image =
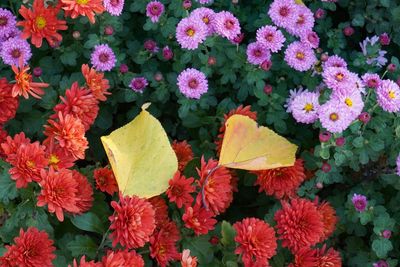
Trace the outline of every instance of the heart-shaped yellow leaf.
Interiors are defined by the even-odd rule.
[[[287,140],[266,127],[258,127],[257,122],[248,117],[241,115],[233,115],[225,122],[226,129],[223,140],[219,161],[219,165],[231,168],[249,170],[260,170],[292,166],[294,165],[297,146],[291,143]]]
[[[160,122],[145,110],[148,106],[146,103],[142,108],[141,112],[134,120],[122,127],[112,132],[110,135],[101,137],[102,142],[118,184],[119,189],[125,197],[127,195],[131,196],[134,195],[141,197],[149,198],[160,194],[166,191],[168,187],[168,181],[172,178],[178,167],[177,157],[171,146],[167,136]]]

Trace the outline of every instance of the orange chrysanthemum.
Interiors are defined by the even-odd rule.
[[[175,140],[174,140],[172,144],[172,147],[175,152],[176,155],[178,160],[178,169],[181,173],[184,170],[188,162],[189,162],[193,159],[194,155],[191,147],[190,144],[188,144],[186,140],[179,142]]]
[[[197,257],[194,257],[190,256],[190,251],[189,249],[185,249],[184,251],[183,249],[181,260],[181,267],[197,267]]]
[[[177,226],[174,221],[170,221],[161,226],[161,228],[156,230],[154,234],[150,237],[150,256],[156,260],[159,266],[164,267],[168,265],[172,261],[180,259],[180,255],[177,249],[177,243],[180,238],[180,234]]]
[[[24,132],[20,132],[22,133],[17,134],[12,138],[9,136],[7,136],[5,141],[1,143],[1,147],[3,151],[3,152],[6,156],[6,161],[9,162],[9,160],[13,158],[17,152],[17,151],[21,146],[25,145],[30,144],[30,139],[26,137]]]
[[[5,78],[1,78],[0,81],[0,111],[1,109],[0,118],[0,125],[5,123],[11,119],[14,118],[19,105],[19,101],[18,98],[12,96],[12,85],[8,83],[7,79]]]
[[[94,96],[98,101],[106,101],[107,97],[106,96],[112,94],[106,90],[110,89],[109,82],[107,79],[104,79],[104,73],[98,72],[93,68],[90,68],[87,64],[83,64],[81,69],[84,77],[86,81],[87,86]]]
[[[103,267],[102,263],[97,263],[94,261],[92,261],[86,262],[85,256],[81,256],[83,257],[80,259],[79,265],[76,260],[75,258],[73,261],[73,265],[72,267],[99,267]],[[71,267],[71,266],[72,265],[68,265],[68,267]]]
[[[143,247],[149,239],[155,228],[155,213],[153,207],[147,200],[134,196],[132,197],[120,195],[120,199],[119,203],[112,201],[111,204],[115,211],[113,215],[109,217],[111,224],[110,229],[114,231],[110,235],[110,237],[113,241],[113,246],[115,246],[119,243],[123,246],[129,249]]]
[[[208,233],[208,231],[213,230],[215,225],[218,221],[213,217],[215,216],[212,211],[206,209],[201,207],[199,203],[195,203],[194,207],[186,207],[185,213],[183,214],[182,219],[185,224],[185,228],[186,227],[193,230],[194,231],[196,235],[203,235]]]
[[[58,115],[58,121],[52,120],[48,120],[49,125],[45,125],[45,135],[49,138],[45,140],[45,144],[52,142],[57,144],[76,159],[84,159],[84,155],[85,151],[88,147],[88,142],[85,136],[85,129],[81,121],[77,118],[72,115],[68,114],[64,116],[61,112]]]
[[[122,267],[120,266],[144,267],[144,262],[141,256],[134,251],[132,249],[131,251],[125,250],[119,250],[117,251],[108,251],[106,256],[103,257],[102,262],[102,267]]]
[[[194,181],[194,178],[186,178],[185,176],[181,175],[179,171],[177,171],[172,179],[169,180],[169,187],[166,193],[168,197],[170,202],[175,202],[178,208],[182,208],[182,206],[190,206],[193,202],[193,198],[191,194],[191,193],[195,192],[195,187],[192,185]]]
[[[19,11],[24,20],[17,23],[18,26],[22,26],[23,28],[22,38],[27,39],[31,37],[32,44],[39,48],[42,44],[43,38],[45,38],[50,45],[53,46],[57,43],[61,42],[62,38],[61,34],[57,33],[57,31],[67,29],[66,21],[57,19],[57,15],[59,11],[59,7],[44,7],[44,0],[34,0],[33,6],[31,10],[22,5]]]
[[[325,244],[322,248],[318,249],[314,249],[306,247],[302,248],[295,255],[294,263],[290,263],[288,267],[342,267],[340,254],[332,248],[326,250]]]
[[[24,66],[23,67],[21,63],[19,67],[12,65],[12,69],[15,75],[15,79],[16,83],[12,86],[12,97],[22,96],[26,99],[29,99],[29,94],[36,98],[40,99],[44,92],[42,88],[46,88],[50,85],[46,83],[40,83],[31,81],[33,80],[32,75],[27,71],[31,68],[28,66]]]
[[[70,16],[73,20],[79,16],[87,16],[90,22],[93,24],[95,23],[95,14],[102,14],[104,11],[103,1],[101,0],[61,0],[62,5],[66,16]]]
[[[198,195],[196,201],[199,202],[204,202],[203,205],[205,205],[207,209],[209,209],[214,212],[215,216],[225,211],[229,206],[233,199],[233,190],[231,182],[232,178],[231,174],[227,168],[218,165],[218,161],[211,159],[206,163],[203,156],[201,159],[201,170],[197,169],[198,174],[200,178],[198,183],[202,191]]]
[[[77,185],[77,189],[76,198],[77,198],[76,205],[77,206],[79,210],[76,214],[80,214],[89,211],[93,204],[93,190],[87,178],[82,174],[75,170],[72,170],[72,174],[78,186]]]
[[[80,119],[84,126],[86,131],[87,131],[94,122],[98,114],[99,108],[97,99],[96,99],[89,89],[81,88],[77,82],[74,82],[71,87],[71,88],[66,90],[65,97],[59,96],[63,103],[57,104],[54,108],[55,114],[52,115],[51,118],[56,118],[60,112],[65,116],[68,114],[72,115]]]
[[[251,111],[251,106],[247,106],[243,107],[243,105],[241,105],[235,109],[231,110],[228,114],[224,114],[224,119],[220,127],[218,137],[217,135],[217,140],[215,141],[217,153],[217,155],[219,155],[222,147],[222,143],[225,132],[225,124],[228,119],[232,116],[237,114],[240,115],[246,116],[254,120],[257,120],[257,112],[255,112]]]
[[[16,188],[25,188],[31,181],[39,182],[41,179],[40,171],[47,166],[47,160],[45,156],[45,147],[40,145],[38,141],[34,143],[24,144],[17,149],[15,154],[12,154],[7,157],[7,161],[13,166],[9,170],[10,175],[12,179],[16,181]]]
[[[297,194],[296,192],[298,188],[305,179],[303,160],[297,159],[294,166],[271,169],[267,170],[256,171],[252,172],[257,175],[257,179],[254,185],[260,185],[259,192],[265,191],[267,195],[274,196],[279,199],[286,198],[294,198]]]
[[[73,176],[73,171],[66,169],[62,169],[57,172],[50,168],[48,172],[44,170],[41,171],[42,180],[41,183],[42,190],[38,198],[37,206],[41,207],[47,205],[48,209],[50,213],[55,213],[59,221],[64,221],[64,211],[77,214],[80,210],[77,205],[77,203],[80,199],[78,195],[78,189],[79,185],[77,180]]]
[[[94,175],[96,186],[96,188],[103,192],[107,192],[108,194],[112,195],[116,192],[118,192],[118,186],[114,174],[112,170],[106,167],[102,168],[99,168],[95,170],[94,171]]]
[[[54,140],[49,140],[53,142],[47,144],[46,149],[46,156],[48,160],[49,167],[53,167],[54,170],[58,170],[64,168],[70,168],[73,166],[76,159],[73,157],[67,152],[57,144],[54,144]]]
[[[157,228],[163,227],[162,226],[166,223],[168,223],[169,219],[168,214],[168,207],[165,201],[162,197],[158,196],[156,196],[149,199],[148,200],[151,204],[152,205],[155,212],[155,223]]]
[[[324,241],[330,237],[334,231],[338,220],[335,210],[328,202],[323,202],[319,204],[316,203],[317,207],[317,209],[321,215],[324,228],[323,234],[321,237],[320,242]]]
[[[0,265],[3,267],[9,266],[14,267],[53,267],[52,260],[56,258],[56,255],[54,254],[55,248],[53,245],[54,241],[50,240],[48,234],[44,231],[39,231],[37,228],[31,227],[25,232],[22,228],[20,231],[19,236],[14,239],[14,245],[10,246],[5,246],[7,250],[4,256],[0,258],[4,258],[0,261],[1,264],[3,260],[8,265]]]
[[[277,223],[277,232],[282,240],[282,246],[287,247],[294,253],[304,247],[312,246],[319,242],[319,241],[324,234],[324,226],[321,215],[314,203],[305,199],[293,199],[290,203],[286,202],[282,202],[282,208],[276,212],[274,218]]]
[[[341,258],[339,252],[338,252],[332,248],[329,248],[327,251],[325,244],[321,249],[317,249],[317,250],[316,254],[318,259],[318,263],[317,267],[341,267],[342,263]]]
[[[245,267],[254,266],[268,266],[268,260],[276,254],[277,244],[275,233],[274,229],[265,222],[259,219],[253,218],[246,218],[239,222],[235,223],[233,226],[236,231],[235,242],[239,244],[235,251],[236,254],[241,254],[243,263]]]

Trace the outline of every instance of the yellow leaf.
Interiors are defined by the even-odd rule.
[[[297,146],[291,143],[287,140],[266,127],[258,127],[256,122],[247,116],[239,115],[233,115],[225,122],[226,129],[223,140],[219,161],[219,165],[231,168],[249,170],[260,170],[292,166],[294,165]]]
[[[303,1],[301,0],[295,0],[295,3],[299,5],[305,5]]]
[[[166,191],[168,187],[168,182],[177,170],[178,166],[176,155],[171,147],[167,136],[159,121],[146,111],[148,104],[142,105],[142,111],[134,120],[122,127],[112,132],[110,135],[101,137],[102,142],[118,184],[119,189],[125,197],[127,195],[131,196],[134,195],[147,198],[158,195]]]

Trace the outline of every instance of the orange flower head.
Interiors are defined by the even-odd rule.
[[[326,244],[321,248],[314,249],[307,247],[302,247],[297,253],[296,251],[294,262],[287,267],[340,267],[342,266],[340,254],[332,248],[326,250]]]
[[[195,192],[195,187],[192,185],[194,181],[194,178],[186,178],[185,176],[181,175],[179,171],[177,171],[174,176],[169,182],[169,187],[166,193],[168,197],[170,202],[175,202],[178,208],[182,208],[182,206],[190,206],[193,202],[193,198],[191,194]]]
[[[87,87],[98,101],[106,101],[107,97],[106,96],[112,94],[106,90],[110,89],[109,82],[107,79],[104,79],[104,73],[98,72],[93,68],[90,68],[87,64],[83,64],[81,69],[84,77],[85,78]]]
[[[9,164],[11,162],[10,161],[15,155],[20,147],[24,145],[30,144],[30,139],[26,137],[24,132],[20,132],[22,133],[17,134],[12,138],[9,136],[6,137],[6,139],[1,145],[3,152],[6,156],[6,160]]]
[[[315,250],[318,252],[316,252],[318,260],[318,267],[340,267],[342,266],[342,262],[340,254],[335,250],[333,248],[329,248],[327,251],[325,244],[322,248],[318,249]]]
[[[12,97],[22,96],[26,99],[28,99],[30,94],[31,95],[36,98],[40,99],[44,92],[42,88],[45,88],[49,86],[49,84],[45,83],[32,82],[32,75],[27,71],[30,69],[29,66],[22,66],[21,63],[19,67],[12,65],[12,69],[15,74],[15,78],[16,82],[13,86],[12,89]]]
[[[19,11],[20,15],[25,19],[16,24],[23,27],[22,38],[27,39],[31,37],[32,44],[39,48],[42,46],[43,39],[46,39],[50,46],[54,46],[62,40],[62,35],[56,31],[67,29],[66,21],[57,19],[57,15],[59,11],[59,7],[45,7],[44,0],[34,0],[31,10],[22,5]]]
[[[62,6],[62,7],[65,11],[65,15],[70,17],[73,19],[77,18],[79,16],[87,16],[90,22],[93,24],[95,23],[95,14],[102,14],[104,11],[103,1],[101,0],[61,0]]]
[[[314,267],[318,266],[318,259],[317,255],[316,250],[308,247],[304,247],[300,249],[299,249],[294,256],[294,262],[288,265],[288,267]]]
[[[54,140],[47,139],[48,142],[45,143],[46,147],[46,156],[48,161],[48,165],[52,167],[53,167],[54,170],[57,170],[65,168],[70,168],[74,166],[75,158],[71,156],[68,152],[57,144],[54,144]]]
[[[76,206],[77,206],[79,210],[76,214],[81,214],[86,212],[89,211],[93,204],[93,190],[87,178],[82,174],[75,170],[72,170],[72,175],[76,182],[78,186],[77,187],[77,193],[76,197],[77,199]]]
[[[265,222],[259,219],[253,218],[246,218],[239,222],[235,223],[233,226],[236,231],[235,242],[239,244],[235,251],[236,254],[241,254],[243,262],[245,266],[265,266],[265,263],[268,263],[268,260],[276,254],[277,242],[274,229]],[[264,265],[255,265],[256,262],[260,263],[264,263]]]
[[[138,254],[133,250],[130,251],[126,250],[120,250],[114,251],[108,250],[107,255],[102,258],[102,267],[118,267],[125,266],[140,267],[144,267],[144,261],[140,254]]]
[[[330,237],[334,231],[337,223],[338,221],[335,210],[328,202],[323,202],[319,204],[317,203],[317,209],[321,215],[323,224],[324,226],[324,233],[321,237],[321,238],[320,242],[324,241]]]
[[[68,114],[64,116],[60,111],[58,114],[58,121],[52,120],[48,120],[49,125],[45,125],[45,134],[48,138],[45,143],[53,142],[58,145],[65,150],[65,151],[76,159],[84,159],[85,150],[88,148],[88,142],[85,136],[85,129],[80,119],[77,118],[72,115]]]
[[[158,266],[165,267],[172,261],[180,259],[180,255],[177,249],[177,243],[180,238],[180,234],[177,226],[174,220],[166,223],[159,229],[157,229],[150,239],[150,256],[156,260],[158,264]]]
[[[181,260],[181,266],[184,267],[197,267],[197,257],[194,257],[190,256],[190,251],[189,249],[185,249],[184,251],[183,249]]]
[[[107,192],[108,194],[112,195],[116,192],[118,192],[118,187],[114,174],[112,170],[106,167],[102,168],[99,168],[95,170],[94,171],[94,177],[96,185],[96,188],[103,192]]]
[[[111,205],[114,209],[114,214],[109,217],[111,224],[110,229],[114,231],[110,235],[110,237],[113,241],[113,246],[115,246],[119,243],[123,246],[129,249],[143,247],[149,239],[155,228],[155,213],[151,204],[146,200],[135,196],[131,197],[127,196],[123,197],[121,193],[119,203],[112,201]]]
[[[168,207],[165,201],[162,197],[158,196],[156,196],[149,199],[148,200],[151,204],[152,205],[155,212],[155,223],[157,228],[163,227],[162,226],[166,223],[168,223],[169,219],[168,214]]]
[[[190,145],[191,144],[188,144],[186,140],[181,142],[174,140],[172,144],[172,147],[176,154],[178,161],[178,169],[181,173],[184,170],[188,162],[190,162],[193,158],[194,157],[192,149]]]
[[[76,260],[76,259],[73,260],[73,264],[72,267],[103,267],[102,263],[96,263],[95,261],[91,261],[87,262],[85,256],[81,256],[83,257],[80,260],[79,265]],[[71,265],[68,265],[68,267],[71,267]]]
[[[58,104],[54,107],[55,114],[52,115],[51,118],[57,118],[59,111],[65,116],[68,114],[72,115],[80,119],[86,130],[87,131],[94,122],[97,116],[99,109],[98,102],[90,90],[79,87],[78,83],[74,82],[71,87],[71,88],[66,90],[65,97],[60,97],[62,103]]]
[[[15,117],[19,104],[19,102],[18,98],[12,96],[12,85],[8,83],[7,79],[5,78],[1,78],[0,81],[0,111],[1,109],[0,118],[0,125],[4,124],[5,123],[11,119]]]
[[[211,230],[213,230],[217,221],[214,217],[215,216],[212,211],[206,209],[201,207],[199,203],[195,203],[194,207],[186,207],[185,212],[182,217],[183,223],[184,221],[186,227],[194,231],[196,235],[202,235],[206,234]]]
[[[297,159],[295,162],[294,166],[271,169],[267,170],[256,171],[252,172],[257,175],[257,179],[254,185],[260,185],[259,192],[265,191],[267,195],[275,196],[277,199],[288,198],[294,198],[297,194],[297,189],[305,179],[305,175],[304,171],[303,160]]]

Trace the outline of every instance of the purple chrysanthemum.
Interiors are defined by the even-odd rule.
[[[160,2],[155,0],[150,2],[149,2],[146,7],[146,16],[150,18],[150,19],[153,23],[157,23],[159,20],[164,11],[164,5]]]
[[[314,26],[315,18],[314,20],[314,15],[310,9],[303,5],[296,5],[295,14],[295,22],[292,24],[288,24],[288,29],[287,27],[288,32],[296,36],[300,36],[303,34],[312,30]]]
[[[382,80],[381,85],[378,87],[376,91],[377,95],[377,101],[380,107],[384,110],[388,112],[399,112],[400,110],[400,89],[398,85],[394,82],[390,80]]]
[[[364,86],[371,88],[376,88],[380,86],[381,84],[381,80],[379,75],[375,73],[371,74],[372,73],[367,73],[362,76],[362,79]]]
[[[396,161],[396,171],[398,176],[400,176],[400,154],[399,154]]]
[[[199,99],[202,95],[208,91],[208,82],[204,73],[192,68],[187,68],[189,69],[186,69],[180,73],[177,79],[177,84],[179,88],[180,92],[188,98]]]
[[[300,42],[296,41],[297,42],[294,42],[288,46],[285,52],[285,60],[289,66],[299,71],[306,71],[312,68],[313,66],[317,61],[317,59],[313,50],[309,47]]]
[[[258,42],[252,42],[254,43],[250,43],[247,48],[247,58],[248,62],[255,65],[259,65],[266,61],[270,60],[271,56],[270,52],[260,43]]]
[[[258,42],[263,45],[273,53],[277,52],[281,49],[283,45],[286,40],[281,31],[274,26],[270,26],[268,25],[262,27],[258,29],[256,34],[257,38],[257,42]]]
[[[309,124],[314,123],[318,118],[319,101],[318,103],[319,94],[314,92],[305,91],[296,95],[293,99],[290,104],[292,114],[294,118],[297,122]]]
[[[112,49],[106,44],[102,44],[100,45],[96,45],[91,55],[91,63],[96,70],[101,71],[109,71],[113,68],[115,67],[116,62],[116,58],[114,53]]]
[[[336,55],[332,55],[334,56],[330,56],[323,64],[323,67],[324,69],[330,67],[338,67],[347,68],[347,62],[342,58]]]
[[[129,86],[130,86],[130,88],[136,92],[138,92],[142,93],[147,86],[148,86],[148,82],[146,78],[142,77],[137,77],[132,79]]]
[[[191,17],[195,20],[199,20],[205,23],[207,27],[207,34],[208,36],[213,34],[214,32],[214,26],[213,26],[215,22],[214,21],[215,13],[212,9],[203,7],[195,9],[191,12],[190,17]]]
[[[341,133],[350,125],[352,121],[352,117],[349,113],[346,106],[342,103],[335,99],[332,99],[327,102],[319,107],[318,112],[318,116],[322,126],[330,132],[335,133]]]
[[[299,89],[291,89],[289,92],[289,96],[286,100],[286,104],[285,102],[284,107],[286,108],[286,112],[291,113],[292,111],[292,109],[291,105],[293,101],[296,97],[304,92],[304,90],[301,86]]]
[[[214,31],[215,29],[216,33],[230,40],[232,40],[236,37],[241,33],[241,29],[239,21],[233,14],[227,11],[222,11],[220,12],[215,14],[214,27]]]
[[[2,59],[5,64],[19,66],[19,59],[22,57],[23,66],[24,64],[25,66],[30,59],[32,55],[30,46],[28,42],[24,39],[22,39],[18,37],[14,37],[7,40],[2,43],[0,54]]]
[[[153,54],[158,52],[159,51],[159,47],[158,47],[156,42],[154,40],[150,39],[149,39],[144,42],[144,48],[151,53],[153,53]]]
[[[357,194],[354,194],[352,198],[352,202],[355,208],[358,212],[364,212],[366,210],[368,202],[366,196]]]
[[[296,11],[297,7],[293,0],[274,0],[270,6],[269,11],[268,9],[268,14],[271,18],[274,24],[280,27],[282,27],[286,29],[290,28],[296,21]]]
[[[332,99],[336,99],[340,102],[346,107],[348,111],[350,116],[352,117],[351,120],[355,120],[361,113],[364,107],[364,103],[360,92],[355,90],[347,92],[334,92],[332,96]]]
[[[12,12],[6,9],[0,8],[0,38],[8,38],[10,33],[12,33],[16,28],[16,19]]]
[[[196,0],[198,3],[199,1],[199,3],[204,5],[205,4],[209,4],[213,3],[213,0]]]
[[[120,16],[124,7],[124,4],[125,0],[103,0],[103,4],[106,11],[109,13],[114,16]]]
[[[320,40],[317,34],[313,31],[309,31],[302,33],[300,37],[301,38],[301,42],[310,46],[310,47],[315,49],[318,48]]]
[[[206,24],[203,22],[190,17],[187,18],[183,18],[178,24],[176,30],[176,37],[178,41],[182,48],[185,48],[191,50],[197,49],[199,45],[206,39],[208,30]]]
[[[345,68],[341,67],[327,67],[329,68],[325,68],[322,74],[325,84],[330,88],[335,91],[340,91],[342,92],[352,90],[355,86],[356,81],[358,76],[354,74],[349,71]]]

